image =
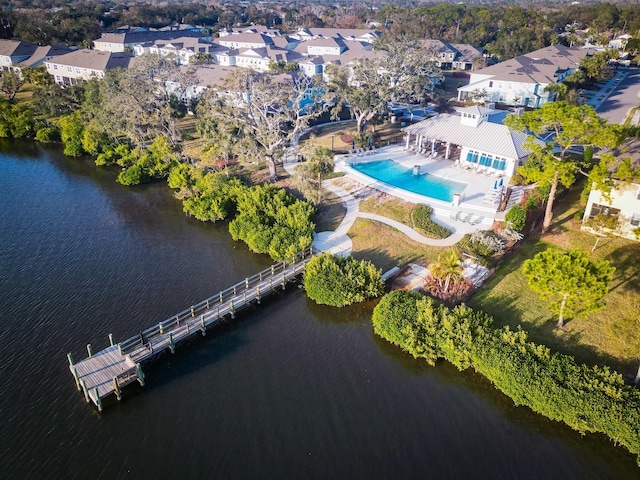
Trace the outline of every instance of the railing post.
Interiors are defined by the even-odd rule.
[[[118,345],[118,351],[121,356],[123,355],[123,353],[122,348],[120,342]]]
[[[92,348],[91,344],[87,344],[87,347],[88,357],[92,357]]]
[[[204,315],[202,315],[201,320],[201,328],[202,336],[206,336],[206,327],[204,317]]]
[[[73,358],[71,353],[68,353],[67,356],[68,361],[70,366],[73,366],[74,364]]]
[[[161,321],[159,324],[159,332],[160,334],[164,334],[164,329]]]
[[[235,314],[234,307],[233,298],[230,302],[230,306],[231,318],[233,319],[235,318]]]
[[[249,287],[249,280],[247,277],[245,280],[245,289],[248,289]]]
[[[260,285],[258,285],[256,289],[257,295],[257,302],[259,305],[261,301],[260,294]]]
[[[285,290],[285,286],[286,282],[285,272],[283,270],[282,275],[282,289]]]
[[[195,315],[195,313],[194,306],[191,306],[191,316],[194,317]]]
[[[145,377],[141,367],[140,363],[136,363],[136,372],[138,379],[138,381],[141,386],[144,386],[145,384],[144,379]]]
[[[223,301],[223,295],[222,291],[220,291],[219,296],[219,302],[222,303]]]
[[[271,268],[271,274],[273,277],[274,273],[274,265],[272,265]]]
[[[174,354],[175,352],[175,346],[172,333],[169,333],[169,345],[171,353]]]
[[[209,303],[209,299],[207,299],[206,302],[206,308],[209,309],[210,307]]]
[[[113,334],[111,333],[109,333],[108,338],[109,338],[110,346],[114,346]]]

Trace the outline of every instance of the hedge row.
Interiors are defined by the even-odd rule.
[[[463,305],[450,309],[414,292],[396,291],[384,296],[373,312],[373,326],[376,333],[418,358],[423,358],[432,365],[441,358],[449,361],[461,370],[470,367],[482,374],[518,405],[524,405],[553,420],[562,421],[579,432],[602,432],[637,455],[640,466],[640,391],[633,387],[625,385],[621,375],[605,367],[580,365],[570,356],[551,352],[548,347],[528,341],[526,331],[512,331],[507,327],[497,329],[492,327],[492,318],[481,312],[477,312]]]
[[[435,222],[431,217],[433,210],[429,205],[419,204],[415,206],[412,212],[412,220],[415,228],[429,238],[437,238],[439,239],[446,238],[452,234],[451,230]]]

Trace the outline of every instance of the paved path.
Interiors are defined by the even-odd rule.
[[[335,194],[341,198],[347,210],[346,214],[339,226],[334,232],[321,232],[317,234],[314,243],[314,247],[324,251],[328,250],[334,253],[343,253],[348,254],[351,250],[351,241],[347,235],[353,224],[358,217],[370,219],[390,226],[400,231],[416,242],[427,245],[440,246],[450,246],[455,244],[464,236],[464,232],[457,232],[444,239],[433,239],[423,236],[413,229],[399,222],[383,216],[359,211],[359,200],[350,193],[337,185],[331,180],[323,181],[323,187]]]

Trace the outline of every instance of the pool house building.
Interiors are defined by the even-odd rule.
[[[461,109],[455,114],[441,114],[406,127],[406,143],[405,148],[427,156],[443,156],[459,167],[498,177],[511,177],[515,172],[516,168],[526,161],[529,152],[523,147],[528,134],[510,131],[502,122],[508,112],[476,106]]]

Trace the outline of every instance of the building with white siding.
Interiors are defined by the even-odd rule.
[[[522,132],[514,132],[502,124],[502,119],[507,112],[481,107],[470,107],[459,110],[458,114],[441,114],[406,127],[406,147],[419,151],[442,150],[445,158],[451,160],[461,167],[490,175],[511,177],[515,172],[516,168],[524,164],[529,154],[524,145],[528,135]]]
[[[80,49],[54,58],[45,62],[47,72],[54,77],[55,81],[60,85],[75,85],[81,82],[96,78],[102,78],[107,70],[115,68],[128,68],[133,56],[132,54],[121,52],[117,53],[85,49]]]
[[[471,98],[478,99],[481,94],[483,101],[536,108],[540,107],[545,103],[554,99],[554,94],[545,90],[547,86],[561,82],[569,75],[578,70],[580,61],[587,55],[592,55],[596,51],[577,47],[572,48],[557,44],[487,67],[471,73],[469,84],[458,89],[458,101],[464,101]]]

